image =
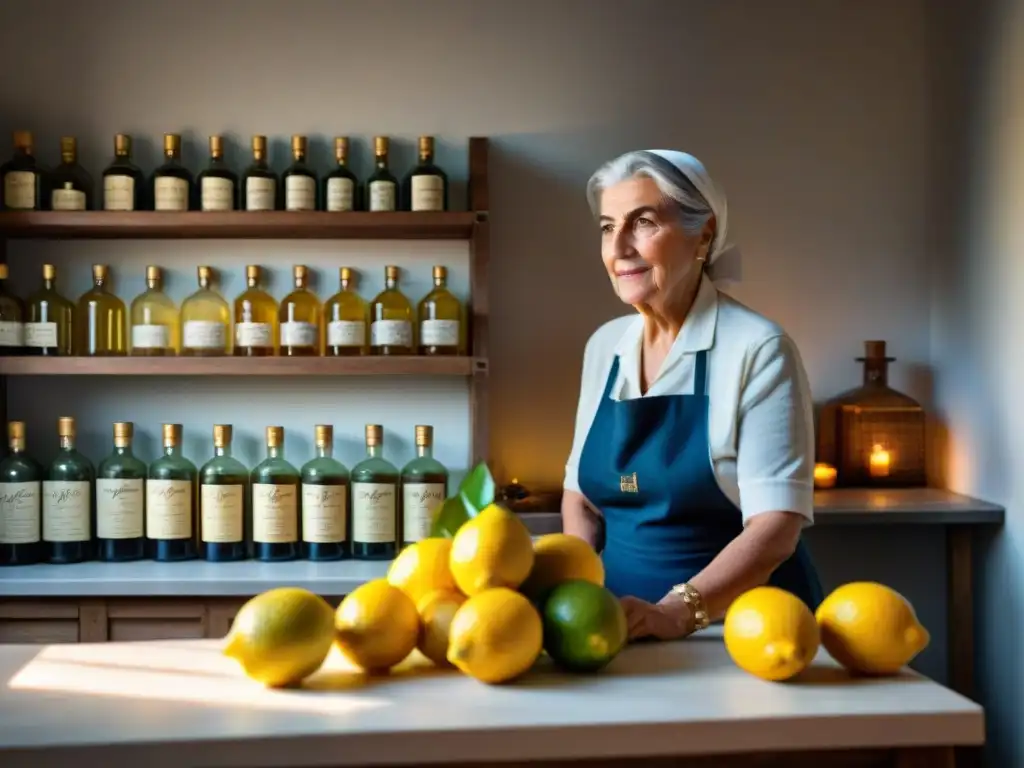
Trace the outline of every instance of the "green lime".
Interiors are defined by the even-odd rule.
[[[628,628],[625,613],[619,601],[607,588],[586,580],[569,580],[555,587],[548,595],[543,607],[544,649],[559,667],[571,672],[595,672],[610,663],[626,644]]]

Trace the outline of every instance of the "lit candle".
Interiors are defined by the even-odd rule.
[[[829,489],[835,487],[837,471],[835,467],[826,463],[816,463],[814,469],[814,485],[816,489]]]
[[[885,477],[889,475],[890,469],[890,453],[881,444],[875,444],[872,449],[869,459],[869,472],[872,477]]]

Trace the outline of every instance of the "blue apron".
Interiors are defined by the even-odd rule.
[[[603,515],[605,537],[602,556],[606,572],[606,586],[617,596],[631,595],[655,604],[675,585],[689,580],[708,565],[743,529],[742,513],[718,486],[711,462],[708,431],[709,399],[706,393],[707,350],[696,353],[693,395],[653,396],[617,401],[610,397],[619,372],[619,357],[615,358],[595,417],[585,442],[579,466],[579,481],[582,493]],[[794,554],[776,569],[768,583],[796,594],[814,611],[823,598],[820,582],[802,538]]]

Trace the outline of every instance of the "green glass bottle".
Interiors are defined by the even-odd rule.
[[[75,309],[74,304],[60,293],[56,287],[56,270],[52,264],[44,264],[42,268],[43,280],[40,289],[29,297],[26,308],[24,331],[25,350],[27,355],[72,356],[74,335],[73,331]]]
[[[41,484],[43,476],[42,467],[26,453],[26,434],[24,421],[13,421],[8,424],[9,454],[0,464],[0,565],[21,565],[37,563],[43,558],[43,548],[41,540]]]
[[[252,514],[253,548],[255,558],[262,561],[283,561],[296,559],[299,555],[301,537],[298,508],[298,496],[300,481],[299,471],[284,459],[284,428],[279,426],[266,427],[267,458],[253,469],[251,476],[252,490]]]
[[[119,562],[137,560],[145,557],[145,479],[147,475],[147,465],[132,453],[133,422],[116,422],[113,426],[113,452],[98,465],[96,482],[97,556],[100,561]]]
[[[314,432],[316,456],[301,468],[301,497],[303,548],[304,556],[311,561],[326,561],[344,559],[349,553],[347,535],[348,527],[349,470],[333,457],[333,427],[329,425],[316,425]]]
[[[154,560],[165,562],[195,559],[198,555],[196,543],[196,504],[197,468],[181,452],[182,424],[162,424],[163,455],[150,465],[148,474],[146,508],[146,533],[149,556]]]
[[[365,432],[367,457],[353,468],[350,475],[352,506],[352,553],[355,558],[370,560],[390,559],[396,556],[398,536],[398,517],[397,506],[399,475],[397,468],[382,457],[383,432],[381,425],[366,425]]]
[[[45,557],[49,563],[76,563],[93,559],[95,552],[93,537],[95,526],[94,486],[95,470],[90,461],[75,449],[76,424],[73,417],[62,417],[58,419],[59,452],[47,469],[44,479],[42,513]]]
[[[402,538],[403,546],[429,537],[434,518],[447,496],[448,470],[432,456],[433,427],[428,425],[416,425],[415,432],[416,458],[412,459],[402,470]]]
[[[213,425],[214,456],[200,468],[199,520],[201,556],[207,561],[218,562],[242,560],[248,558],[248,498],[249,472],[243,464],[232,456],[231,449],[233,430],[231,425]]]

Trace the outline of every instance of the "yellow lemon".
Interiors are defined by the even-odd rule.
[[[605,574],[603,564],[598,554],[587,542],[577,536],[561,533],[555,533],[539,537],[534,543],[534,563],[529,576],[520,588],[522,592],[535,600],[542,600],[551,589],[567,581],[584,580],[600,586],[604,585]]]
[[[420,617],[421,627],[417,647],[423,655],[440,667],[450,667],[447,656],[451,623],[457,611],[467,599],[462,593],[453,590],[436,590],[425,595],[417,606]]]
[[[495,504],[491,504],[463,525],[453,537],[450,558],[450,569],[459,590],[471,597],[487,589],[501,587],[516,589],[526,580],[533,565],[534,557],[533,543],[529,531],[517,515]]]
[[[911,604],[898,592],[882,584],[871,582],[852,582],[839,587],[826,597],[815,613],[824,647],[835,660],[852,672],[871,675],[884,675],[895,674],[928,646],[930,639],[928,631],[921,625]]]
[[[415,604],[403,591],[381,578],[363,584],[343,599],[335,615],[336,644],[342,655],[364,671],[371,672],[385,671],[404,660],[416,646],[420,628],[419,616]]]
[[[727,651],[738,667],[755,676],[770,681],[780,681],[790,679],[805,669],[815,659],[820,643],[819,631],[814,616],[804,602],[794,595],[784,590],[769,586],[761,586],[748,591],[731,603],[724,620],[724,640]]]
[[[451,623],[447,659],[464,673],[480,681],[491,684],[507,682],[523,674],[534,664],[542,649],[543,635],[542,621],[538,612],[531,602],[521,594],[509,588],[499,587],[483,591],[467,599],[457,611]]]
[[[421,599],[430,592],[437,590],[453,590],[457,588],[449,567],[449,561],[452,544],[451,539],[441,538],[427,538],[404,548],[388,569],[387,578],[389,583],[401,589],[418,605]]]
[[[271,687],[294,686],[319,669],[330,650],[334,638],[333,609],[324,599],[313,593],[299,588],[275,588],[251,598],[239,610],[227,635],[223,653],[238,662],[249,677]]]

